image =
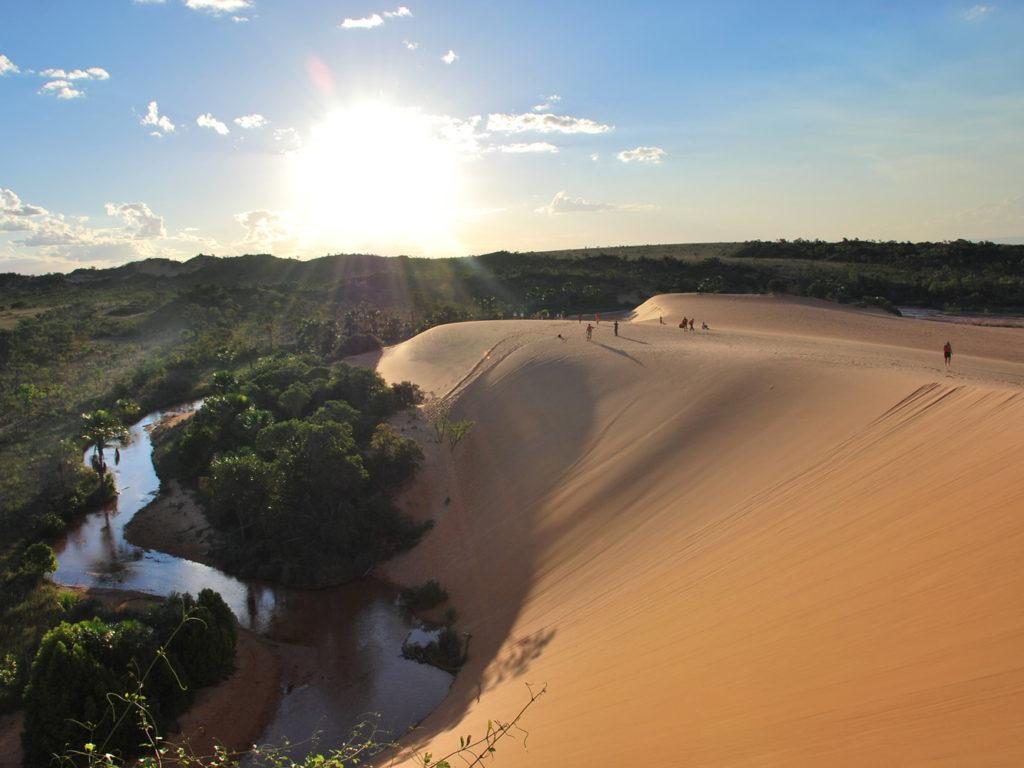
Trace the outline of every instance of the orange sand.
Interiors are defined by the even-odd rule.
[[[388,380],[409,379],[450,400],[454,416],[476,420],[476,428],[454,452],[432,446],[427,468],[404,498],[405,507],[438,522],[422,544],[388,565],[385,576],[406,584],[437,577],[449,588],[463,628],[472,633],[471,658],[442,707],[425,723],[416,747],[444,754],[466,733],[482,734],[488,718],[509,719],[527,701],[526,681],[550,687],[525,718],[530,740],[501,745],[497,764],[532,768],[601,765],[724,766],[1024,765],[1024,330],[928,323],[819,303],[770,297],[658,296],[640,307],[617,339],[604,321],[589,344],[576,321],[465,323],[438,328],[384,353],[378,368]],[[711,333],[684,333],[675,326],[684,313],[709,321]],[[954,369],[944,371],[940,351],[947,337],[954,346]]]

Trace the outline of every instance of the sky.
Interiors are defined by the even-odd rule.
[[[483,0],[0,0],[0,272],[42,273],[115,265],[143,258],[262,253],[301,259],[344,252],[439,256],[616,245],[788,238],[934,240],[964,238],[1024,243],[1024,2],[877,1]]]

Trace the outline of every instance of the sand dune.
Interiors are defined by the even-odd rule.
[[[482,734],[488,718],[510,718],[528,698],[523,682],[548,683],[549,693],[528,713],[529,742],[502,746],[498,766],[662,765],[709,766],[1024,765],[1024,496],[1024,330],[939,325],[807,302],[760,297],[662,296],[643,304],[615,338],[605,321],[588,344],[576,321],[517,321],[445,325],[386,352],[378,367],[389,380],[409,378],[439,395],[448,393],[454,413],[478,424],[454,454],[432,446],[427,468],[403,502],[410,511],[438,520],[421,546],[387,566],[387,576],[408,583],[438,576],[448,587],[471,640],[472,657],[445,704],[425,724],[418,745],[440,754],[466,733]],[[685,313],[709,320],[711,333],[683,333],[671,321]],[[955,346],[954,370],[943,370],[940,345],[949,337]]]

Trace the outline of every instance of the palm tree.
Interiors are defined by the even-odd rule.
[[[82,438],[95,448],[98,458],[99,467],[97,471],[102,476],[106,471],[106,466],[103,450],[110,441],[126,439],[128,431],[122,422],[115,416],[106,410],[100,409],[91,412],[82,414]]]

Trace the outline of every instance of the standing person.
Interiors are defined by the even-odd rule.
[[[619,324],[617,320],[615,320],[613,326],[614,330],[614,334],[616,337],[620,334],[618,332],[619,330]]]
[[[665,324],[664,321],[663,316],[659,315],[659,324],[663,325]]]
[[[582,314],[580,313],[577,314],[579,324],[582,324]]]
[[[944,356],[945,367],[949,368],[951,365],[952,350],[951,343],[947,340],[943,348]]]
[[[688,326],[688,318],[684,316],[679,326],[681,329],[686,330]]]
[[[592,339],[593,327],[589,322],[586,328],[586,340],[591,341]]]
[[[595,313],[595,324],[599,326],[600,322],[600,318],[599,313]]]
[[[689,320],[689,328],[690,332],[695,330],[694,325],[695,321],[694,317]]]

